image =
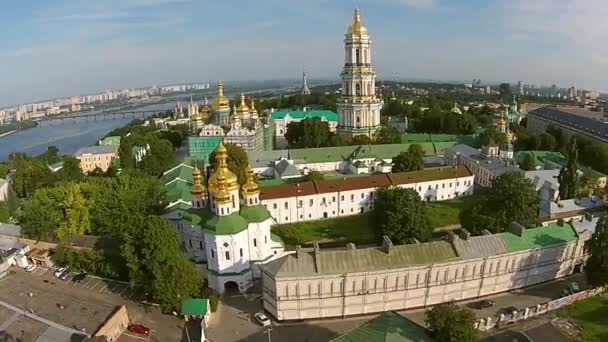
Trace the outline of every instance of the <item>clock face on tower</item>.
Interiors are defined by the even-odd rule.
[[[338,133],[348,136],[365,135],[372,137],[375,131],[380,128],[380,112],[382,104],[375,94],[375,79],[376,75],[371,62],[371,38],[367,29],[362,22],[359,9],[355,9],[353,20],[347,29],[344,40],[345,52],[344,66],[341,74],[342,80],[342,94],[337,104],[338,118]]]

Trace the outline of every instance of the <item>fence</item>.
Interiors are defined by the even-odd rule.
[[[528,319],[575,303],[578,301],[594,296],[604,291],[604,286],[579,292],[544,303],[538,304],[535,306],[527,307],[509,314],[501,314],[478,320],[475,324],[475,328],[481,331],[486,331],[495,328],[499,328],[519,321]]]

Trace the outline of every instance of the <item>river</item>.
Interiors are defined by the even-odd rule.
[[[132,118],[108,120],[79,120],[75,122],[70,119],[63,123],[59,121],[49,122],[42,122],[36,127],[14,133],[0,138],[0,160],[6,160],[11,152],[22,152],[32,156],[45,152],[50,145],[58,148],[61,154],[72,154],[82,147],[93,145],[110,131],[114,129],[126,125]],[[176,101],[179,97],[187,111],[187,102],[191,95],[200,100],[203,96],[208,96],[211,102],[215,97],[215,90],[211,89],[201,93],[183,93],[165,98],[163,103],[150,104],[132,109],[129,105],[126,110],[156,111],[160,112],[173,109]],[[243,89],[247,94],[256,93],[256,97],[275,95],[286,90],[288,86],[272,84],[263,88]],[[101,109],[94,109],[80,113],[83,114],[98,113]],[[235,91],[224,93],[228,97],[233,98],[237,96]],[[121,107],[103,108],[102,111],[119,110]]]

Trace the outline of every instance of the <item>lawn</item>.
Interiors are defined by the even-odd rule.
[[[597,295],[597,296],[581,301],[571,306],[565,308],[559,311],[559,316],[573,319],[582,329],[582,341],[591,342],[603,342],[608,341],[608,297],[601,295]]]
[[[469,200],[462,198],[464,199],[457,199],[445,201],[435,202],[430,203],[428,212],[432,227],[438,228],[447,226],[460,224],[459,214],[470,202]]]
[[[279,236],[289,245],[305,244],[315,242],[353,242],[356,244],[372,244],[377,242],[370,213],[329,219],[297,223],[278,225],[273,227],[272,231]],[[456,224],[460,224],[459,217],[460,211],[470,202],[465,199],[456,199],[451,201],[434,202],[429,204],[429,218],[433,227],[438,228]]]
[[[377,242],[372,228],[371,215],[369,214],[356,215],[338,218],[288,224],[279,225],[272,227],[272,232],[280,236],[286,244],[291,245],[303,244],[315,242],[353,242],[357,244],[368,244]]]

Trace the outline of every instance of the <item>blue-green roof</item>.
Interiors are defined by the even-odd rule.
[[[431,342],[433,341],[426,333],[424,328],[416,324],[395,312],[390,311],[381,314],[377,317],[365,323],[359,327],[345,334],[330,341],[331,342]]]
[[[209,300],[200,298],[187,298],[182,301],[181,312],[182,315],[195,316],[204,316],[208,313],[209,305]]]
[[[218,216],[212,213],[209,208],[196,209],[192,208],[180,210],[184,219],[192,224],[200,227],[217,235],[227,235],[237,233],[246,229],[249,223],[260,223],[272,217],[264,205],[258,205],[256,206],[241,206],[240,211],[226,216]]]
[[[501,233],[500,236],[505,240],[508,252],[515,252],[519,251],[545,247],[555,245],[564,244],[577,238],[575,231],[569,222],[561,226],[556,223],[543,227],[529,228],[523,230],[522,237],[510,232]]]
[[[321,118],[325,117],[326,121],[337,121],[337,115],[335,112],[327,110],[312,110],[308,111],[276,111],[271,114],[272,120],[281,120],[285,118],[288,114],[292,119],[300,120],[308,118]]]

